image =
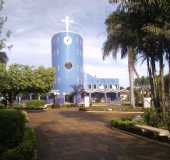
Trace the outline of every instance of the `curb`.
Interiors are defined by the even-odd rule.
[[[143,140],[148,141],[152,143],[154,143],[165,146],[170,148],[170,144],[165,142],[161,142],[150,138],[135,134],[135,133],[130,132],[123,130],[113,127],[111,127],[112,131],[114,129],[119,130],[119,131],[124,133],[138,138]]]
[[[133,110],[133,112],[119,111],[87,111],[85,112],[98,113],[122,113],[133,114],[137,113],[135,114],[143,114],[145,112],[134,112]]]

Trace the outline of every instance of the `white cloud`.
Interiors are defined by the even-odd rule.
[[[5,27],[10,29],[13,33],[8,43],[14,45],[14,46],[9,54],[10,63],[19,63],[31,65],[40,65],[51,66],[51,38],[53,34],[62,30],[63,30],[64,26],[60,21],[62,19],[67,15],[74,19],[79,25],[74,25],[70,28],[83,35],[84,39],[84,54],[85,70],[89,73],[102,77],[119,78],[122,85],[128,85],[127,59],[121,60],[119,56],[116,62],[112,57],[108,57],[104,62],[102,59],[102,49],[103,43],[106,38],[106,28],[104,23],[106,18],[109,13],[113,10],[114,6],[108,4],[108,0],[88,0],[86,1],[76,0],[12,0],[6,0],[6,3],[3,14],[7,15],[8,19],[7,23]],[[144,67],[139,66],[139,72],[145,75],[143,68]]]

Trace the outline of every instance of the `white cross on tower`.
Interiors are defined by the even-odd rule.
[[[69,27],[71,23],[74,23],[73,19],[72,21],[67,15],[65,18],[65,19],[62,20],[63,24],[64,22],[66,26],[66,32],[69,32]]]

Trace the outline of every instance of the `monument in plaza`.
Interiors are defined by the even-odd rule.
[[[73,91],[73,86],[83,86],[84,80],[83,59],[83,39],[81,35],[70,30],[70,24],[74,23],[75,22],[68,17],[65,17],[65,19],[61,21],[64,22],[66,26],[66,27],[65,31],[62,31],[55,34],[52,38],[52,65],[55,69],[55,77],[54,90],[57,91],[58,97],[61,103],[65,100],[65,95],[70,95]]]

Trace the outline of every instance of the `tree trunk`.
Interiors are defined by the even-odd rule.
[[[9,105],[12,106],[13,106],[13,99],[14,97],[12,92],[10,92],[8,96],[10,97],[8,97],[9,99]]]
[[[159,88],[157,83],[156,74],[156,69],[155,62],[155,58],[151,57],[151,64],[152,76],[154,88],[155,100],[154,99],[155,103],[155,107],[159,113],[160,111],[161,108],[160,107],[160,100],[159,91],[160,93]]]
[[[38,100],[41,100],[41,96],[42,95],[38,94]]]
[[[151,89],[151,96],[153,105],[156,106],[156,102],[155,101],[156,97],[156,93],[155,92],[153,79],[152,75],[152,71],[150,63],[150,59],[151,58],[147,57],[147,65],[149,76],[150,83]]]
[[[162,110],[164,117],[166,113],[165,100],[165,91],[164,76],[164,69],[163,56],[161,56],[159,60],[160,70],[160,98],[161,102],[160,100],[161,107],[161,111]]]
[[[134,108],[135,108],[135,104],[134,89],[134,75],[133,64],[134,66],[133,53],[132,48],[129,47],[128,50],[128,66],[129,76],[130,90],[130,105]]]
[[[29,100],[32,100],[32,93],[30,93],[29,96]]]
[[[169,76],[169,86],[168,99],[168,106],[170,106],[170,53],[168,59],[169,57],[168,61],[169,71],[168,75],[169,73],[168,78]]]
[[[144,108],[144,88],[143,83],[141,87],[142,97],[142,105]]]

